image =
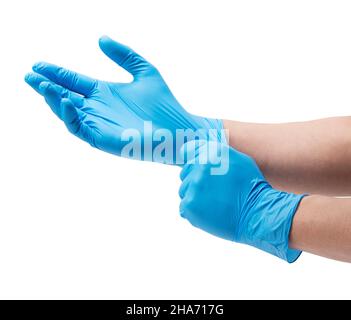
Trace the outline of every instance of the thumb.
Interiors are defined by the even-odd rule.
[[[134,76],[134,78],[140,77],[151,74],[157,72],[156,68],[147,61],[142,57],[130,48],[122,44],[117,42],[106,36],[104,36],[99,39],[99,45],[101,49],[108,57]]]

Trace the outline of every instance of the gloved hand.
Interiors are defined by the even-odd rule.
[[[43,96],[52,110],[66,125],[70,132],[99,149],[114,154],[142,160],[146,160],[171,163],[175,160],[182,143],[175,144],[176,129],[190,129],[194,130],[205,129],[201,134],[201,138],[206,139],[210,137],[214,139],[219,139],[218,133],[212,132],[208,134],[209,129],[222,130],[222,120],[210,119],[192,115],[185,110],[174,97],[156,68],[142,57],[129,48],[105,36],[100,39],[99,44],[102,51],[115,62],[133,75],[134,79],[131,83],[115,83],[96,80],[45,62],[36,63],[33,67],[34,73],[26,74],[25,81],[34,89]],[[152,157],[157,145],[161,148],[173,151],[171,157]],[[138,151],[137,144],[142,148],[137,156],[131,152],[123,153],[123,148],[132,140],[136,143],[131,146]],[[171,137],[162,134],[158,129],[166,129],[170,132]],[[188,141],[193,140],[189,135]],[[152,141],[151,144],[144,141]],[[146,124],[145,121],[153,122]],[[163,144],[162,148],[160,140]]]
[[[300,251],[289,248],[288,239],[293,218],[300,202],[304,195],[297,195],[276,190],[271,187],[252,158],[226,145],[225,146],[212,142],[207,143],[203,142],[196,146],[193,141],[182,146],[182,152],[194,155],[187,158],[190,163],[185,164],[180,175],[182,182],[179,192],[181,198],[180,209],[181,216],[185,218],[194,226],[221,238],[253,246],[272,254],[289,262],[294,262],[300,255]],[[212,152],[222,153],[221,166],[229,168],[224,175],[213,175],[212,170],[219,164],[202,164],[204,160],[199,161],[200,157],[207,159]]]

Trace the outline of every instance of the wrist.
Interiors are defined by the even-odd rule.
[[[191,116],[196,124],[195,126],[197,129],[202,131],[203,139],[217,141],[223,143],[227,145],[229,144],[229,135],[227,134],[227,130],[224,127],[223,120],[219,119],[211,118],[204,117],[191,114]]]
[[[289,247],[289,237],[293,219],[299,205],[305,195],[299,195],[284,192],[273,189],[268,183],[257,185],[250,196],[251,200],[249,201],[248,206],[253,211],[248,210],[247,216],[239,241],[251,245],[276,256],[291,263],[297,260],[302,251]],[[255,203],[254,207],[252,204],[253,200]]]

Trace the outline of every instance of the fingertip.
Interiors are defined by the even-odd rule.
[[[24,77],[24,81],[28,84],[30,84],[31,78],[32,78],[32,74],[31,73],[27,73]]]
[[[40,83],[39,88],[40,91],[44,91],[50,87],[50,83],[45,81],[44,81]]]
[[[40,90],[40,84],[43,82],[49,82],[49,80],[42,76],[37,73],[33,72],[28,72],[24,77],[24,81],[38,93],[42,95],[43,95],[43,92],[41,88]],[[45,85],[43,89],[44,91],[45,89]]]
[[[108,44],[112,42],[112,39],[109,37],[105,35],[104,35],[99,38],[99,46],[104,52],[104,50],[108,45]]]
[[[106,35],[103,35],[99,38],[99,42],[103,42],[111,40],[111,38],[110,37]]]
[[[113,52],[117,50],[119,53],[121,50],[123,51],[127,49],[130,50],[130,48],[129,48],[115,40],[106,35],[103,35],[99,40],[99,45],[102,51],[109,55]]]
[[[32,67],[33,72],[34,71],[38,71],[39,70],[43,67],[45,63],[41,61],[38,62],[36,62]]]

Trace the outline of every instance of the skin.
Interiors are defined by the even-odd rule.
[[[351,263],[351,199],[327,197],[315,195],[306,197],[302,200],[293,220],[290,236],[289,247],[297,249],[328,258]]]
[[[246,123],[228,120],[223,120],[224,126],[229,132],[229,143],[234,148],[253,157],[267,179],[274,188],[289,192],[300,193],[320,194],[332,196],[347,196],[351,194],[351,117],[337,117],[305,122],[274,124],[266,124]]]
[[[232,147],[253,157],[267,179],[274,188],[290,192],[298,193],[323,194],[307,196],[302,200],[295,214],[290,232],[289,247],[340,261],[351,262],[351,199],[335,198],[331,196],[349,196],[351,192],[351,147],[351,117],[337,117],[305,122],[277,124],[264,124],[246,123],[228,120],[223,120],[224,126],[229,132],[229,142]]]

